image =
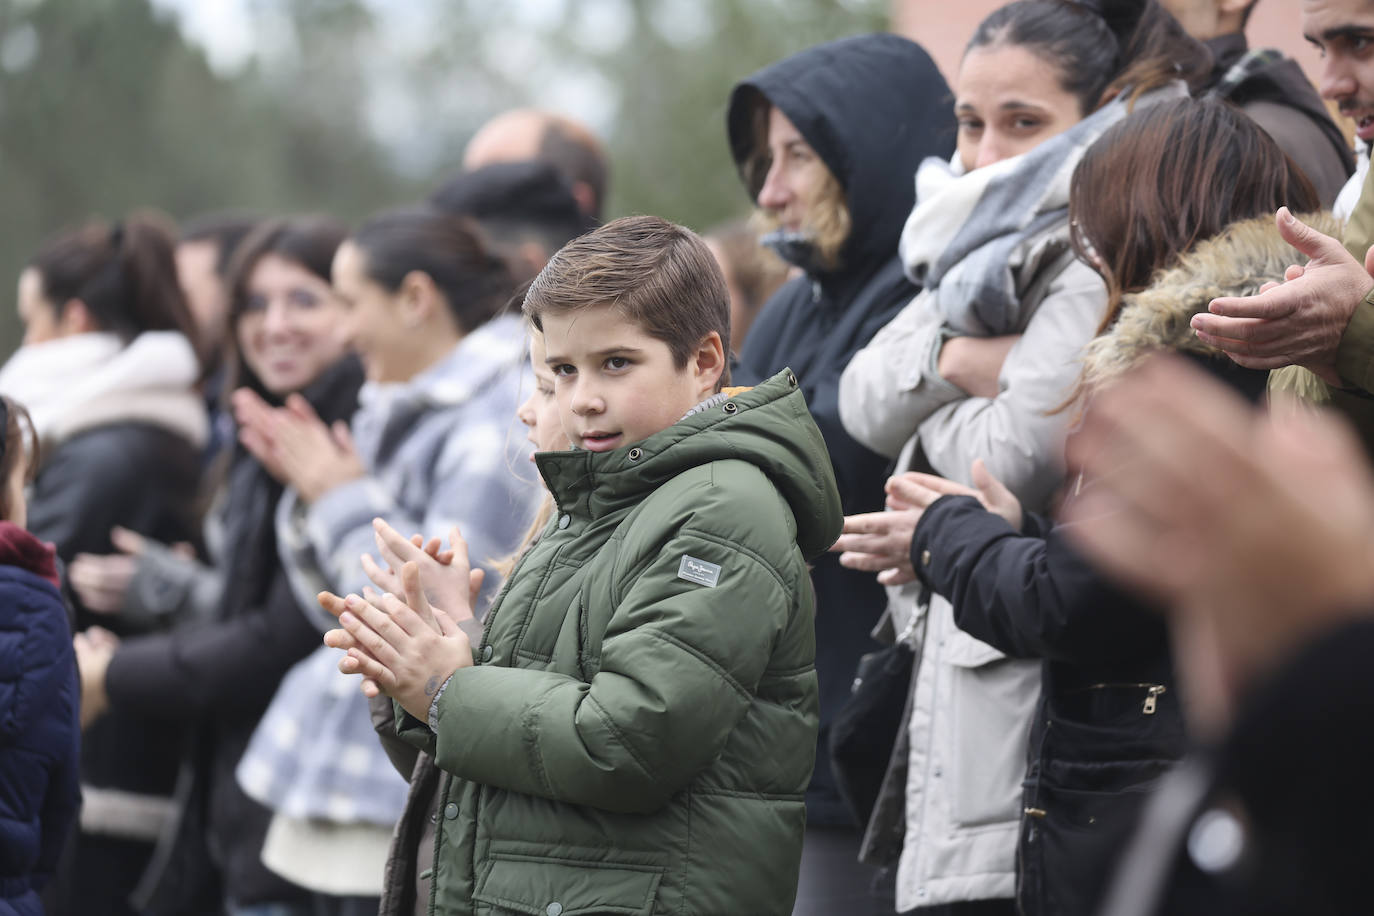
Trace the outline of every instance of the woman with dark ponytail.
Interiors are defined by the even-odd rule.
[[[475,223],[434,210],[414,207],[370,217],[339,249],[332,266],[333,287],[345,307],[338,331],[361,359],[367,376],[350,429],[338,422],[332,429],[296,397],[275,410],[248,391],[235,395],[243,442],[286,488],[276,510],[276,538],[297,602],[317,632],[316,651],[288,671],[236,769],[242,791],[273,812],[260,859],[270,871],[310,892],[310,904],[298,916],[358,916],[377,913],[392,832],[407,803],[409,769],[399,775],[374,731],[367,699],[339,668],[339,654],[319,640],[335,619],[320,609],[315,598],[322,590],[359,592],[370,583],[359,556],[377,553],[377,518],[399,531],[447,534],[460,529],[475,567],[488,570],[477,607],[483,608],[501,582],[490,564],[515,549],[543,494],[528,463],[525,439],[514,429],[521,388],[528,383],[524,319],[504,309],[515,287],[506,262],[485,243]]]
[[[165,542],[196,541],[196,500],[201,470],[199,455],[209,431],[204,405],[194,388],[200,372],[190,315],[178,282],[171,236],[156,219],[138,215],[114,223],[92,222],[59,235],[37,251],[19,277],[18,308],[26,329],[23,345],[0,371],[0,391],[28,406],[43,454],[28,503],[28,526],[40,539],[55,542],[59,559],[69,562],[77,552],[109,553],[111,529],[118,525]],[[83,804],[80,830],[71,844],[58,886],[60,912],[76,912],[64,903],[75,883],[109,904],[108,913],[131,912],[123,902],[148,860],[156,834],[168,812],[182,738],[180,730],[141,716],[115,716],[86,732],[82,757]],[[116,616],[96,615],[77,600],[75,625],[80,631],[97,624],[124,636],[142,626]]]
[[[108,224],[92,223],[54,238],[30,260],[19,280],[19,312],[26,329],[23,345],[0,372],[0,390],[28,405],[46,454],[30,502],[30,526],[39,536],[54,541],[64,562],[80,551],[108,553],[110,528],[116,524],[165,540],[189,540],[193,527],[192,499],[198,484],[198,463],[181,461],[204,443],[207,432],[205,412],[193,390],[199,371],[193,323],[177,279],[172,237],[157,221],[143,215]]]

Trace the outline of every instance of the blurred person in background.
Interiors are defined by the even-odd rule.
[[[24,407],[0,395],[0,697],[0,839],[0,911],[17,916],[45,912],[38,895],[54,878],[65,841],[75,825],[80,798],[78,705],[80,694],[66,605],[62,597],[53,548],[27,532],[24,487],[38,454],[37,439]]]
[[[1374,141],[1374,60],[1366,53],[1368,43],[1374,36],[1374,7],[1363,0],[1303,0],[1301,25],[1304,39],[1321,53],[1321,63],[1318,90],[1324,100],[1337,106],[1341,115],[1354,121],[1357,160],[1355,172],[1340,193],[1332,209],[1334,214],[1343,219],[1351,217],[1368,173],[1370,143]]]
[[[258,220],[233,213],[210,213],[193,217],[181,223],[175,253],[178,276],[197,331],[208,374],[223,369],[223,356],[228,325],[228,292],[225,285],[226,275],[236,248],[257,224]]]
[[[172,237],[160,220],[137,214],[115,223],[93,222],[57,235],[30,259],[19,279],[18,310],[26,331],[23,344],[0,371],[0,392],[27,405],[43,452],[28,501],[28,526],[40,539],[55,542],[59,559],[69,561],[79,552],[109,553],[111,529],[117,525],[167,542],[196,540],[196,500],[208,427],[204,406],[194,387],[200,374],[193,324],[177,278]],[[86,732],[82,752],[83,802],[80,831],[71,839],[55,889],[57,913],[132,913],[125,901],[153,852],[153,842],[169,817],[182,731],[136,711],[113,717]],[[76,601],[75,629],[84,630],[98,624],[124,636],[144,631],[146,623],[98,613]]]
[[[824,436],[846,514],[880,510],[887,458],[856,442],[840,425],[837,395],[839,376],[848,361],[916,292],[897,257],[897,242],[915,197],[911,176],[925,156],[948,156],[954,141],[954,119],[948,104],[948,87],[923,48],[893,34],[874,34],[822,44],[777,62],[738,83],[729,98],[727,126],[730,149],[744,186],[773,230],[765,240],[804,274],[783,285],[757,316],[733,374],[735,384],[753,385],[790,366]],[[807,799],[807,832],[797,913],[859,912],[869,901],[870,870],[857,863],[859,813],[845,803],[829,764],[829,729],[846,703],[860,656],[876,646],[869,634],[886,603],[882,589],[869,575],[844,569],[829,555],[815,560],[816,642],[820,727],[817,760]]]
[[[226,372],[224,360],[228,318],[228,291],[225,284],[228,269],[237,246],[253,229],[258,220],[235,213],[209,213],[190,218],[181,224],[176,249],[176,259],[178,276],[197,330],[205,375],[202,386],[211,420],[211,439],[206,451],[206,465],[210,465],[223,449],[232,443],[233,431],[232,418],[220,409]]]
[[[513,109],[493,117],[477,130],[465,149],[462,163],[465,170],[473,171],[494,163],[537,161],[553,166],[567,183],[584,216],[595,221],[601,221],[607,194],[608,164],[603,144],[586,126],[566,116],[533,109]]]
[[[213,612],[222,583],[212,567],[199,562],[192,546],[185,542],[170,546],[118,526],[110,532],[114,554],[78,553],[70,565],[70,582],[80,601],[93,612],[119,614],[126,620],[177,622],[201,618]],[[202,505],[211,503],[218,493],[207,492],[208,484],[222,480],[215,463],[235,442],[232,415],[223,408],[226,376],[225,351],[228,316],[227,270],[236,247],[256,224],[253,219],[233,214],[205,214],[182,223],[175,251],[178,278],[198,334],[202,364],[201,391],[209,418],[209,437],[201,462],[206,472],[199,497]],[[206,554],[219,556],[218,532],[211,513],[204,531]]]
[[[741,350],[749,330],[762,307],[789,278],[790,267],[772,251],[761,244],[757,233],[747,220],[738,220],[715,227],[703,235],[725,278],[731,301],[731,345],[736,354]]]
[[[554,253],[569,241],[593,227],[595,223],[581,211],[568,183],[553,166],[537,161],[495,163],[459,173],[448,179],[429,196],[429,203],[443,212],[471,218],[479,224],[484,235],[507,260],[517,286],[532,280]]]
[[[523,320],[505,309],[513,289],[504,260],[482,242],[475,223],[431,208],[385,212],[368,219],[338,250],[331,269],[335,291],[345,305],[340,329],[368,375],[350,430],[329,428],[297,397],[274,409],[248,391],[235,396],[245,444],[287,488],[276,511],[277,540],[298,600],[323,635],[334,620],[314,603],[321,590],[360,592],[370,582],[360,556],[375,551],[377,518],[404,532],[461,530],[477,570],[514,550],[542,494],[513,421],[527,367]],[[311,891],[313,899],[300,916],[376,914],[388,848],[407,796],[406,779],[396,773],[373,728],[367,700],[352,677],[339,671],[337,651],[321,645],[287,674],[238,765],[238,782],[248,795],[275,811],[262,858],[272,871]],[[499,576],[489,574],[475,606],[479,615],[499,585]]]
[[[97,726],[127,714],[159,718],[163,734],[185,725],[193,731],[182,755],[173,816],[163,827],[156,854],[137,892],[137,912],[150,916],[206,912],[259,913],[308,900],[307,892],[266,870],[260,856],[271,812],[242,794],[233,775],[243,750],[285,672],[318,645],[319,634],[296,601],[275,537],[274,513],[283,488],[248,450],[239,446],[228,466],[218,522],[224,529],[224,587],[211,618],[161,633],[119,640],[77,639],[85,718],[103,717]],[[274,406],[298,392],[325,422],[344,420],[355,411],[363,373],[337,333],[346,311],[328,281],[331,259],[346,233],[344,227],[326,218],[265,221],[240,245],[229,274],[229,386],[247,388]],[[111,897],[84,896],[85,905],[70,912],[109,912]],[[72,888],[85,894],[89,880],[74,876]]]
[[[1364,813],[1374,806],[1374,783],[1369,778],[1374,690],[1368,663],[1374,648],[1374,479],[1351,430],[1332,417],[1289,411],[1263,417],[1227,388],[1179,359],[1156,358],[1097,399],[1070,448],[1070,460],[1096,483],[1069,509],[1065,530],[1088,557],[1124,585],[1165,606],[1196,747],[1147,802],[1135,839],[1123,858],[1101,916],[1210,916],[1214,914],[1352,914],[1369,912],[1368,863],[1374,848]]]
[[[1159,0],[1189,34],[1205,44],[1212,55],[1213,67],[1198,93],[1231,101],[1259,124],[1312,181],[1325,208],[1332,206],[1354,170],[1354,157],[1344,132],[1333,122],[1324,103],[1297,63],[1274,49],[1250,49],[1244,29],[1258,0]]]

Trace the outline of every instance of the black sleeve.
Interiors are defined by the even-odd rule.
[[[385,752],[393,766],[408,782],[414,771],[419,752],[414,746],[403,740],[398,735],[393,700],[384,694],[369,699],[369,709],[372,722]]]
[[[925,585],[950,600],[958,627],[1012,657],[1088,663],[1139,657],[1164,650],[1167,638],[1161,618],[1097,574],[1070,545],[1059,528],[1052,528],[1044,538],[1022,536],[970,496],[943,496],[923,513],[912,540],[912,564]]]
[[[320,634],[297,605],[285,574],[277,569],[263,604],[229,619],[126,640],[116,651],[107,673],[106,685],[112,705],[130,707],[151,715],[183,719],[209,714],[259,710],[267,705],[287,670],[320,644]]]
[[[39,539],[56,543],[58,555],[67,562],[80,552],[107,553],[111,550],[109,532],[114,525],[128,522],[129,511],[127,495],[137,490],[138,469],[131,462],[104,449],[83,448],[74,442],[55,450],[35,480],[28,502],[28,527]]]
[[[34,482],[28,502],[28,527],[38,538],[56,543],[58,556],[68,562],[79,552],[106,554],[112,551],[109,533],[118,524],[163,542],[198,540],[193,514],[199,475],[198,455],[189,443],[168,431],[139,425],[114,425],[93,430],[72,438],[45,457],[43,467]]]

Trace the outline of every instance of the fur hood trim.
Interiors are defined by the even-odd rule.
[[[1254,295],[1265,282],[1281,281],[1287,266],[1306,263],[1307,258],[1282,239],[1271,215],[1234,223],[1216,236],[1197,244],[1170,268],[1157,273],[1148,289],[1125,297],[1116,323],[1084,347],[1084,386],[1091,391],[1120,377],[1152,351],[1164,350],[1194,353],[1227,360],[1222,352],[1201,342],[1189,325],[1192,315],[1205,311],[1213,298]],[[1318,231],[1339,238],[1343,225],[1328,213],[1299,215],[1301,220]]]

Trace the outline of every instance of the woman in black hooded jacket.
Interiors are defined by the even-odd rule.
[[[878,34],[843,39],[808,49],[756,72],[733,88],[727,122],[732,154],[749,194],[781,228],[764,239],[804,273],[784,285],[763,307],[740,354],[734,377],[750,385],[788,366],[795,371],[812,414],[825,435],[846,513],[869,511],[882,505],[881,481],[889,460],[856,443],[839,424],[838,379],[851,357],[918,291],[906,278],[896,253],[899,236],[914,200],[913,173],[926,156],[947,157],[953,151],[954,127],[948,87],[924,49],[896,35]],[[813,570],[817,610],[817,668],[821,683],[821,746],[808,803],[809,823],[850,824],[854,816],[844,808],[828,772],[827,727],[846,698],[859,656],[875,647],[867,635],[885,606],[885,594],[870,577],[845,570],[827,556]],[[765,190],[771,165],[780,158],[771,147],[767,120],[774,109],[784,114],[833,183],[838,195],[779,204]],[[820,239],[812,226],[839,225]],[[816,193],[804,187],[798,197]]]
[[[954,149],[955,128],[949,88],[925,50],[911,41],[888,33],[842,39],[812,47],[758,71],[734,86],[726,122],[733,158],[751,198],[779,228],[763,240],[804,273],[784,285],[761,309],[732,373],[738,384],[754,384],[789,366],[796,374],[810,410],[826,440],[846,515],[880,509],[888,459],[857,443],[840,425],[838,381],[850,358],[916,294],[897,257],[898,238],[914,200],[913,173],[928,156],[948,157]],[[829,554],[817,561],[812,574],[816,605],[816,664],[820,693],[820,733],[814,774],[807,796],[808,826],[835,829],[823,841],[846,868],[855,869],[859,836],[848,832],[866,814],[846,806],[830,767],[830,727],[847,700],[860,657],[877,647],[869,635],[886,605],[886,593],[870,576],[845,570]],[[806,176],[780,197],[769,172],[801,163]],[[789,144],[769,123],[780,114],[787,123]],[[813,831],[810,856],[821,837]],[[807,897],[805,876],[799,902]]]

